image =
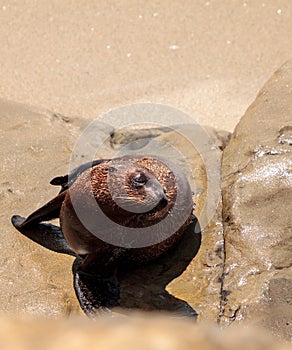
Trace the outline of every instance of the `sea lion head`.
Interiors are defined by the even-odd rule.
[[[79,254],[97,253],[101,249],[108,249],[113,246],[132,248],[143,246],[157,245],[157,242],[164,242],[161,252],[180,236],[191,219],[193,205],[190,188],[184,174],[169,166],[168,162],[157,157],[145,156],[123,157],[107,160],[86,170],[80,174],[69,189],[60,211],[60,218],[61,228],[70,247]],[[152,254],[156,255],[156,251]]]
[[[108,186],[112,199],[118,206],[120,208],[130,214],[137,213],[147,213],[151,211],[155,208],[161,209],[167,205],[168,200],[165,192],[165,188],[152,171],[141,165],[127,161],[116,161],[108,167],[108,177],[107,175]]]

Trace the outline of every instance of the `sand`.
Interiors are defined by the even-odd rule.
[[[241,0],[201,1],[108,1],[43,1],[23,0],[9,1],[1,0],[0,5],[0,69],[1,75],[0,98],[44,108],[70,116],[81,116],[90,120],[112,108],[137,102],[157,102],[177,107],[187,112],[200,123],[227,130],[232,131],[249,104],[253,101],[262,85],[276,69],[292,56],[292,4],[290,0],[276,1],[245,1]]]

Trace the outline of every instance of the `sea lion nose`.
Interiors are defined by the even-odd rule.
[[[152,186],[153,190],[156,195],[158,199],[163,199],[163,198],[167,200],[167,198],[165,194],[165,190],[164,189],[158,180],[154,179],[153,179],[148,182],[152,181],[150,185]]]

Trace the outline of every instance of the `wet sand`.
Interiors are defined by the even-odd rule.
[[[35,2],[31,0],[14,2],[0,1],[0,41],[1,45],[0,66],[1,73],[0,98],[7,99],[40,107],[71,116],[79,116],[92,119],[114,107],[137,102],[158,102],[177,107],[189,113],[201,123],[232,131],[236,124],[263,84],[276,69],[292,56],[292,5],[291,1],[250,1],[236,0],[231,2],[227,0],[215,1],[155,1],[147,3],[143,1],[62,1]]]

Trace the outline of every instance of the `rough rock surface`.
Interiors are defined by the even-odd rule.
[[[277,334],[290,340],[292,332],[292,224],[292,65],[291,60],[278,70],[264,86],[237,126],[228,145],[223,154],[223,208],[225,251],[225,261],[222,290],[221,322],[228,324],[233,321],[239,321],[243,319],[264,324]]]

